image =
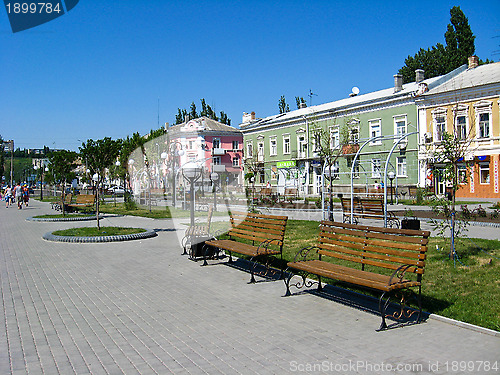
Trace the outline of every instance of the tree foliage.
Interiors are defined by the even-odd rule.
[[[95,141],[90,139],[79,148],[81,157],[86,161],[87,166],[90,170],[91,175],[97,174],[96,189],[97,198],[96,201],[96,215],[98,228],[100,227],[99,218],[99,201],[98,197],[99,191],[105,179],[106,169],[114,164],[120,152],[122,140],[112,140],[109,136],[103,139]]]
[[[279,112],[280,114],[285,113],[290,111],[289,105],[286,102],[285,97],[286,96],[282,95],[278,103]]]
[[[302,97],[297,97],[299,96],[295,97],[297,109],[300,109],[302,107],[307,107],[306,100]]]
[[[206,101],[204,98],[200,99],[201,105],[201,110],[198,114],[197,110],[196,105],[193,101],[189,112],[185,109],[178,108],[178,112],[176,116],[175,123],[176,125],[181,124],[185,122],[187,115],[190,119],[194,119],[200,117],[206,117],[230,126],[231,125],[231,121],[227,115],[222,110],[219,117],[210,105],[206,103]]]
[[[77,166],[76,161],[78,157],[77,153],[73,151],[62,150],[58,150],[53,152],[49,157],[49,180],[52,180],[53,182],[62,184],[62,199],[64,200],[65,196],[66,184],[76,178],[75,170]],[[65,213],[65,208],[63,203],[62,206],[62,210],[63,216]]]
[[[405,60],[405,64],[398,72],[403,75],[403,82],[406,83],[415,81],[415,70],[422,69],[425,71],[425,77],[430,78],[450,72],[468,62],[468,57],[472,56],[475,51],[474,36],[469,24],[467,18],[458,5],[450,9],[450,22],[444,35],[446,43],[446,46],[440,43],[426,49],[421,48],[414,56],[409,55]],[[488,59],[484,62],[480,60],[480,64],[490,62]]]

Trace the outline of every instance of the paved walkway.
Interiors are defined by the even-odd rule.
[[[418,373],[441,374],[452,373],[467,361],[473,368],[462,373],[499,373],[484,371],[484,361],[500,361],[500,337],[432,319],[420,324],[378,333],[379,318],[373,314],[307,293],[284,298],[285,289],[282,281],[247,284],[249,274],[221,263],[205,267],[182,256],[172,221],[127,217],[103,219],[103,225],[138,226],[159,231],[156,238],[119,243],[74,244],[43,241],[41,237],[46,231],[75,226],[86,226],[90,223],[43,223],[25,221],[26,217],[50,212],[50,205],[33,201],[29,209],[0,208],[0,305],[0,374],[204,374],[269,374],[329,372],[334,373],[386,373],[392,367],[394,373]]]

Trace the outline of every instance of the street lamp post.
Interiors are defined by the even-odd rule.
[[[391,197],[391,205],[393,205],[393,181],[395,177],[395,176],[394,172],[390,171],[387,175],[390,181]]]
[[[200,178],[202,172],[200,166],[193,162],[190,162],[185,164],[182,168],[182,173],[184,178],[190,182],[190,225],[194,227],[194,196],[195,198],[194,186],[195,182]]]
[[[218,173],[214,172],[212,172],[210,176],[211,179],[213,183],[214,202],[214,211],[217,211],[217,185],[219,178],[219,177]]]
[[[177,141],[173,141],[170,145],[169,147],[171,156],[172,156],[172,168],[171,166],[172,172],[172,206],[175,207],[176,205],[176,175],[177,171],[176,170],[177,156],[181,156],[184,155],[184,150],[182,149],[182,145],[181,143]],[[180,148],[177,147],[180,146]]]

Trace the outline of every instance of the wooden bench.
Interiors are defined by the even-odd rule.
[[[384,219],[384,199],[356,197],[353,198],[353,223],[357,224],[359,218],[378,219]],[[351,223],[351,197],[341,197],[341,203],[344,223]],[[389,227],[399,227],[400,225],[399,220],[393,212],[387,211],[387,223]]]
[[[65,207],[68,206],[71,202],[72,198],[72,194],[66,194],[66,195],[63,200],[62,196],[61,199],[57,201],[51,203],[51,208],[56,210],[58,211],[62,211],[64,205]]]
[[[298,196],[298,189],[296,188],[285,188],[284,193],[284,198],[287,199],[296,199]]]
[[[89,208],[94,206],[95,202],[95,195],[91,194],[80,194],[76,196],[76,202],[74,203],[69,204],[66,206],[73,208]]]
[[[204,254],[204,265],[207,265],[206,256],[210,247],[214,248],[218,251],[223,250],[229,252],[229,262],[232,262],[232,252],[248,256],[253,264],[251,268],[251,276],[250,283],[255,283],[254,271],[257,265],[256,259],[263,256],[267,259],[266,268],[269,268],[269,263],[270,258],[279,256],[282,264],[283,259],[282,254],[285,230],[288,217],[284,216],[267,215],[241,212],[232,212],[230,215],[231,228],[228,233],[230,239],[218,239],[210,240],[205,242],[206,248]],[[281,277],[283,277],[283,266],[281,266]]]
[[[313,274],[318,276],[318,290],[322,289],[321,278],[323,277],[382,292],[379,301],[379,309],[382,320],[379,330],[387,329],[386,316],[399,320],[409,319],[416,311],[406,306],[407,297],[404,293],[408,291],[415,294],[411,288],[418,288],[417,300],[418,304],[418,313],[417,322],[420,321],[422,311],[421,304],[421,284],[424,271],[428,240],[430,235],[429,231],[406,230],[366,226],[325,221],[321,221],[318,245],[304,248],[296,256],[293,262],[287,264],[289,270],[297,270],[303,281],[291,285],[291,281],[296,275],[292,273],[285,279],[286,291],[286,296],[290,295],[290,285],[299,288],[306,286],[312,286],[313,281],[306,282],[307,275]],[[397,297],[400,304],[400,311],[389,315],[385,312],[390,305],[391,297]]]
[[[267,188],[267,187],[265,188],[261,188],[260,193],[259,193],[261,197],[268,197],[272,195],[272,188]]]
[[[213,236],[210,229],[211,225],[211,221],[213,214],[213,208],[211,205],[208,210],[207,220],[204,224],[196,223],[188,227],[181,242],[184,250],[183,255],[187,254],[187,248],[189,247],[190,251],[189,253],[190,259],[194,259],[203,256],[202,250],[200,244],[205,241],[209,239],[213,238]]]

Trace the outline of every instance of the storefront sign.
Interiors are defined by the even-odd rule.
[[[497,193],[499,192],[499,182],[498,165],[498,161],[496,158],[494,161],[494,192]]]
[[[291,161],[287,161],[277,162],[277,168],[291,168],[296,166],[296,161],[294,160],[289,160]]]

